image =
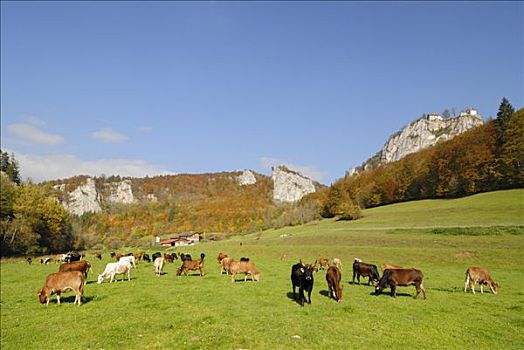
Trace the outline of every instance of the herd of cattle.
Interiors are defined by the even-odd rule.
[[[81,305],[84,286],[86,282],[88,271],[92,271],[90,264],[84,260],[85,255],[74,252],[69,253],[41,259],[40,264],[48,264],[53,261],[60,263],[59,272],[48,275],[43,287],[38,293],[38,298],[41,303],[49,304],[50,296],[56,294],[59,305],[61,293],[72,290],[75,294],[75,304]],[[156,276],[162,276],[165,263],[180,259],[183,264],[177,269],[176,276],[187,275],[189,271],[198,271],[199,275],[204,277],[204,253],[200,254],[200,259],[193,260],[190,254],[163,253],[157,252],[150,256],[144,252],[135,254],[111,253],[111,257],[117,261],[106,264],[104,271],[96,277],[99,285],[107,278],[111,284],[115,279],[117,275],[122,275],[122,280],[131,278],[131,271],[141,261],[149,263],[153,260],[154,272]],[[385,288],[390,288],[392,298],[396,296],[396,290],[398,286],[415,286],[416,290],[415,299],[421,292],[426,300],[426,293],[423,284],[424,275],[420,270],[413,268],[403,268],[397,265],[389,264],[381,264],[382,278],[376,265],[365,263],[357,258],[352,265],[353,271],[352,284],[360,282],[360,277],[368,277],[368,285],[373,284],[375,288],[374,295],[380,295]],[[293,294],[293,299],[303,306],[306,301],[310,304],[314,281],[314,273],[322,269],[326,270],[326,280],[329,290],[329,296],[339,302],[342,298],[342,261],[337,258],[329,259],[319,258],[312,264],[305,264],[301,261],[291,267],[291,278]],[[238,274],[243,274],[246,282],[249,275],[252,281],[260,281],[261,274],[256,268],[256,264],[248,258],[243,257],[238,261],[221,252],[217,258],[221,275],[225,273],[234,281]],[[493,294],[497,294],[498,285],[487,270],[479,267],[469,267],[466,271],[464,287],[464,293],[469,287],[475,295],[475,287],[478,282],[482,294],[484,285],[488,285]],[[94,253],[94,258],[102,260],[102,253]],[[33,259],[27,258],[27,262],[31,264]],[[298,287],[298,301],[295,295]]]

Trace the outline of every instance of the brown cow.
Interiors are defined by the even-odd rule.
[[[83,274],[86,280],[87,278],[87,274],[90,269],[91,271],[91,265],[86,261],[76,261],[74,262],[64,263],[60,265],[59,270],[59,272],[75,271],[79,271],[83,273]],[[85,285],[85,281],[84,279],[84,283]]]
[[[329,266],[329,260],[321,257],[319,257],[317,261],[318,261],[318,266],[319,264],[320,269],[328,268]],[[316,262],[315,265],[317,265]]]
[[[220,265],[221,263],[221,262],[224,258],[228,257],[228,255],[221,252],[218,255],[217,260]]]
[[[173,263],[173,259],[174,260],[172,255],[166,253],[165,252],[163,256],[165,261],[171,263]]]
[[[228,276],[229,274],[229,267],[232,262],[236,262],[235,261],[233,258],[227,257],[221,260],[221,270],[220,272],[221,276],[225,271]]]
[[[423,275],[422,271],[412,268],[410,269],[386,269],[383,275],[378,284],[375,288],[375,295],[381,294],[384,288],[390,287],[391,291],[391,296],[396,298],[396,286],[406,286],[415,285],[417,293],[414,297],[416,299],[422,290],[423,295],[426,300],[426,295],[425,290],[423,284]]]
[[[369,277],[368,284],[369,285],[374,281],[378,282],[380,278],[377,267],[376,265],[364,263],[360,259],[356,258],[353,264],[353,274],[352,285],[355,281],[355,277],[357,277],[357,281],[360,285],[360,277]]]
[[[252,281],[260,281],[260,273],[256,269],[255,263],[251,261],[232,261],[229,266],[229,273],[231,276],[231,281],[234,282],[236,274],[242,273],[246,274],[245,275],[244,281],[246,281],[249,274]]]
[[[200,274],[200,276],[204,276],[203,265],[204,267],[204,260],[205,254],[201,252],[201,259],[197,260],[184,260],[181,267],[177,269],[177,271],[176,275],[179,276],[183,273],[187,276],[188,271],[195,270],[199,270]]]
[[[467,292],[468,284],[475,295],[475,286],[477,282],[480,284],[481,293],[483,293],[483,285],[488,285],[493,294],[497,294],[498,285],[492,278],[489,272],[485,269],[478,267],[469,267],[466,272],[465,282],[464,287],[464,292]]]
[[[103,259],[102,258],[102,254],[98,252],[94,252],[96,253],[93,253],[94,257],[99,260]]]
[[[48,305],[50,300],[50,295],[57,294],[57,303],[60,304],[60,293],[72,290],[75,292],[75,304],[81,305],[81,299],[83,295],[83,291],[84,279],[83,274],[79,271],[69,271],[63,272],[53,273],[47,276],[44,287],[37,293],[40,303]]]
[[[335,266],[330,266],[327,271],[326,276],[326,281],[327,281],[330,292],[330,296],[334,298],[338,302],[340,302],[342,298],[341,277],[341,273],[339,268]]]

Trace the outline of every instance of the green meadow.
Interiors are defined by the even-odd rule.
[[[354,222],[328,220],[236,237],[225,241],[201,243],[196,246],[173,251],[191,253],[195,259],[203,251],[206,255],[205,275],[175,276],[179,261],[166,265],[164,275],[155,277],[152,263],[141,263],[132,272],[132,281],[96,284],[96,277],[111,260],[108,252],[104,252],[102,261],[95,260],[91,253],[87,251],[87,259],[93,266],[94,273],[89,275],[82,306],[73,305],[74,293],[62,295],[62,305],[57,305],[53,296],[49,306],[39,304],[36,295],[48,274],[58,271],[58,264],[42,265],[35,260],[31,266],[21,258],[3,259],[1,265],[1,350],[21,349],[276,349],[522,349],[524,345],[524,190],[508,190],[481,194],[453,200],[429,200],[403,203],[364,210],[362,219]],[[374,296],[372,286],[352,284],[352,263],[355,257],[374,264],[389,263],[422,269],[428,299],[413,299],[415,287],[399,287],[396,298],[390,298],[388,288],[383,295]],[[292,300],[290,276],[291,265],[300,260],[312,263],[317,257],[340,258],[343,262],[343,296],[341,304],[329,298],[324,269],[316,272],[311,304],[302,307]],[[237,259],[245,256],[256,262],[262,277],[260,282],[245,281],[238,275],[236,283],[220,273],[216,258],[221,251]],[[498,296],[489,292],[473,294],[463,292],[465,270],[470,266],[486,267],[500,286]],[[145,250],[150,254],[163,249],[122,248],[123,253]]]

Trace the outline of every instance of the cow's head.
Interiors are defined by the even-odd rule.
[[[312,265],[308,264],[303,267],[305,268],[302,268],[303,272],[304,279],[307,281],[309,281],[313,280],[313,276],[314,268]]]
[[[42,288],[37,294],[39,301],[39,302],[43,304],[47,302],[48,296],[47,294]]]
[[[499,284],[495,282],[493,282],[489,284],[490,290],[491,290],[493,294],[497,294],[498,288],[499,288]]]
[[[103,275],[98,275],[97,282],[99,284],[101,284],[102,283],[104,279]]]

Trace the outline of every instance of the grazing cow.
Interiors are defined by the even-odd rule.
[[[82,272],[85,278],[84,283],[84,285],[87,278],[88,271],[91,270],[91,265],[86,261],[76,261],[74,262],[64,263],[60,265],[59,270],[59,272],[75,271],[79,271]]]
[[[173,258],[170,254],[164,253],[163,258],[164,256],[164,260],[170,263],[173,263]]]
[[[383,274],[383,275],[378,284],[375,288],[375,295],[381,294],[384,288],[390,287],[391,291],[391,296],[396,298],[396,286],[407,286],[414,285],[416,288],[416,294],[414,297],[416,299],[422,290],[423,295],[425,300],[426,297],[425,289],[423,285],[423,273],[419,270],[412,268],[408,269],[386,269]]]
[[[96,259],[101,260],[102,260],[102,254],[98,252],[96,252],[93,254]]]
[[[319,257],[318,262],[318,263],[320,267],[320,269],[324,269],[329,267],[329,260],[321,257]]]
[[[115,252],[111,252],[110,255],[111,258],[113,258],[117,255],[116,254]]]
[[[166,260],[162,257],[159,257],[155,259],[154,263],[154,267],[155,273],[157,276],[161,276],[163,271],[164,264],[164,260]]]
[[[26,260],[27,263],[31,265],[32,263],[32,258],[31,257],[27,257]]]
[[[127,261],[128,262],[134,267],[132,268],[136,268],[136,264],[135,257],[132,255],[128,255],[130,256],[125,256],[121,257],[118,261],[121,262]]]
[[[41,264],[48,264],[53,261],[52,260],[50,257],[44,257],[46,258],[41,258],[40,261]]]
[[[64,260],[65,262],[69,262],[80,261],[82,257],[82,256],[80,253],[76,252],[68,252],[65,257]]]
[[[260,281],[260,273],[256,269],[255,262],[245,261],[234,262],[229,263],[229,273],[231,276],[231,281],[234,282],[236,274],[242,273],[246,274],[245,275],[244,281],[246,281],[249,274],[252,281]]]
[[[59,254],[54,257],[55,264],[56,263],[61,263],[65,262],[65,260],[67,256],[67,254]]]
[[[154,262],[156,259],[157,258],[162,256],[163,255],[159,252],[155,252],[157,253],[152,254],[151,260]]]
[[[221,271],[220,273],[222,276],[223,272],[226,272],[227,275],[229,275],[229,267],[231,263],[235,261],[233,258],[227,257],[223,259],[222,258],[221,265]]]
[[[149,263],[150,261],[151,263],[151,259],[148,254],[144,254],[142,258],[143,260],[144,261]]]
[[[115,257],[115,258],[117,262],[123,257],[128,256],[127,254],[119,252],[117,252],[114,257]]]
[[[105,278],[110,278],[110,283],[114,282],[116,274],[123,274],[127,272],[128,280],[130,282],[130,271],[132,267],[130,261],[121,261],[112,263],[108,263],[103,273],[99,275],[98,274],[97,283],[101,284]],[[124,282],[125,276],[123,275],[122,280]]]
[[[368,264],[363,262],[359,259],[355,259],[355,261],[353,264],[353,276],[352,283],[354,284],[356,276],[359,285],[361,276],[365,277],[369,277],[368,284],[369,286],[373,280],[374,281],[378,282],[380,278],[377,267],[376,265]]]
[[[401,266],[393,264],[384,263],[380,265],[381,270],[384,271],[387,269],[398,269],[402,268]]]
[[[173,259],[174,260],[178,260],[178,257],[176,253],[174,252],[172,253],[171,254],[171,255]]]
[[[341,270],[342,270],[342,264],[341,259],[335,257],[335,258],[332,259],[331,264],[332,266],[336,266],[337,267]]]
[[[63,272],[53,273],[47,276],[44,286],[37,294],[40,302],[49,305],[50,295],[57,294],[57,303],[60,304],[60,293],[72,290],[75,292],[75,304],[81,305],[81,299],[83,295],[84,278],[82,273],[79,271],[69,271]]]
[[[291,278],[293,291],[293,299],[296,300],[295,287],[299,287],[299,299],[298,301],[301,306],[304,306],[304,302],[306,299],[304,295],[305,290],[308,294],[308,303],[311,304],[311,295],[313,287],[314,282],[313,273],[314,269],[312,264],[303,264],[301,260],[300,262],[292,266],[291,274]]]
[[[247,257],[241,257],[240,260],[242,262],[248,262],[251,260]]]
[[[221,252],[218,255],[217,260],[220,265],[221,263],[221,262],[224,258],[228,257],[228,255]]]
[[[333,265],[328,268],[326,275],[326,279],[330,292],[330,296],[334,298],[338,302],[340,302],[342,298],[341,278],[341,272],[339,268]]]
[[[197,270],[199,270],[200,274],[200,276],[204,276],[203,265],[204,267],[204,260],[205,254],[201,252],[201,259],[197,260],[183,260],[183,263],[181,267],[177,269],[177,276],[179,276],[183,273],[187,276],[188,271]]]
[[[466,272],[465,282],[464,287],[464,292],[466,292],[469,285],[474,295],[475,293],[475,286],[477,282],[480,284],[481,293],[483,293],[483,285],[488,285],[493,294],[497,294],[498,285],[492,278],[488,270],[478,267],[469,267]]]

